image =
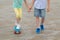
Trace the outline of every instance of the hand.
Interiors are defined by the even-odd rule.
[[[47,12],[50,12],[50,8],[47,8]]]
[[[28,8],[28,12],[31,12],[32,7],[30,5]]]

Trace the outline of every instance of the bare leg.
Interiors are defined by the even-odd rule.
[[[40,24],[39,17],[36,17],[36,27],[39,27]]]
[[[16,17],[17,24],[19,24],[19,23],[21,19],[22,18],[18,18]]]
[[[41,20],[41,24],[42,26],[44,22],[44,18],[42,18]]]

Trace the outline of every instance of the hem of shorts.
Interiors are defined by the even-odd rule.
[[[33,16],[36,17],[44,18],[46,17],[37,16]]]

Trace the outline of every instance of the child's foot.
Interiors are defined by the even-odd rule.
[[[37,34],[39,34],[41,30],[39,29],[41,28],[37,28],[36,31]]]
[[[21,31],[20,27],[16,26],[14,26],[14,34],[20,34],[21,32]]]
[[[40,25],[42,31],[43,29],[44,31],[44,25]]]

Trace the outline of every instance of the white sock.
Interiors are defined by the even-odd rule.
[[[17,23],[17,27],[20,27],[19,23],[18,25]]]
[[[40,26],[36,27],[39,28],[40,28]]]
[[[40,24],[43,25],[43,23]]]
[[[17,29],[20,29],[21,26],[18,24],[17,25]]]
[[[21,26],[22,25],[18,24],[15,20],[15,25],[20,28]]]

